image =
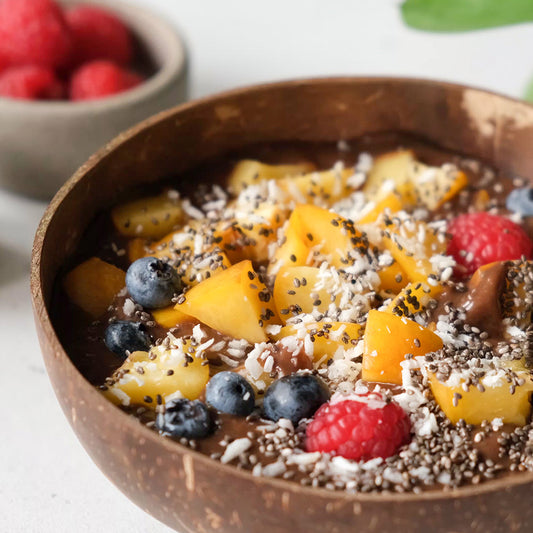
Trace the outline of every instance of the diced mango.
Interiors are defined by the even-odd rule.
[[[241,190],[248,186],[267,180],[279,180],[291,176],[297,176],[315,170],[315,166],[311,163],[305,162],[293,164],[277,165],[270,165],[254,160],[241,160],[236,164],[228,178],[228,187],[234,194],[238,194]]]
[[[127,250],[129,262],[133,262],[145,256],[147,251],[146,244],[146,240],[141,238],[133,238],[128,241]]]
[[[381,280],[380,289],[388,293],[397,294],[405,287],[408,282],[408,278],[405,272],[398,262],[394,261],[392,264],[378,271],[378,274]]]
[[[152,310],[152,316],[155,322],[156,322],[161,326],[168,329],[172,328],[180,324],[187,322],[195,322],[194,318],[190,316],[185,314],[181,310],[177,309],[173,306],[165,307],[166,308]]]
[[[391,301],[386,310],[386,311],[399,316],[405,316],[409,317],[415,315],[420,312],[426,310],[430,301],[437,298],[443,290],[442,285],[430,285],[420,282],[416,282],[408,285]]]
[[[353,342],[359,340],[364,329],[363,325],[344,322],[323,323],[313,322],[301,326],[288,325],[281,328],[280,332],[272,337],[276,342],[287,336],[295,336],[300,339],[304,339],[305,335],[310,335],[313,347],[313,359],[315,363],[325,364],[332,358],[339,348],[346,349],[353,348]]]
[[[138,237],[155,239],[159,239],[185,220],[185,213],[179,200],[169,195],[169,193],[165,192],[157,196],[144,198],[116,206],[111,211],[111,218],[116,229],[123,235],[129,237]]]
[[[408,170],[408,175],[413,185],[416,196],[417,203],[425,206],[430,210],[435,210],[454,197],[459,192],[468,185],[468,179],[465,173],[459,170],[452,165],[444,165],[441,167],[432,167],[416,161],[410,163]]]
[[[302,313],[310,313],[315,309],[321,313],[325,313],[332,302],[330,292],[325,287],[318,290],[314,287],[321,281],[319,275],[320,271],[318,268],[306,266],[299,266],[295,267],[285,267],[280,270],[276,277],[273,292],[275,305],[279,316],[283,323],[293,316]]]
[[[65,277],[63,284],[65,292],[71,301],[93,317],[97,318],[103,314],[111,304],[116,296],[125,286],[125,272],[115,266],[103,261],[97,257],[93,257],[80,264],[68,273]]]
[[[416,159],[412,150],[399,150],[380,155],[374,159],[373,165],[367,176],[367,180],[363,189],[367,196],[378,201],[390,193],[392,187],[382,186],[387,182],[391,181],[394,184],[393,189],[400,197],[403,205],[407,205],[411,203],[413,198],[412,184],[408,173],[410,164]]]
[[[527,372],[517,374],[524,379],[524,385],[514,387],[514,393],[511,392],[510,383],[504,378],[489,384],[483,384],[484,391],[482,393],[476,386],[469,386],[467,391],[463,390],[462,383],[456,384],[444,383],[438,380],[431,372],[428,376],[431,390],[436,401],[449,420],[454,424],[462,419],[469,424],[481,424],[484,420],[491,421],[496,418],[501,418],[504,423],[515,424],[519,426],[525,425],[528,421],[531,409],[530,399],[533,389],[533,384]]]
[[[220,244],[232,263],[236,263],[248,259],[259,262],[266,262],[269,258],[269,246],[277,241],[277,229],[281,227],[288,217],[288,211],[281,206],[264,204],[259,206],[252,212],[239,213],[238,209],[232,225],[232,233],[227,232]],[[232,221],[224,221],[225,228]]]
[[[202,393],[209,379],[209,366],[204,356],[199,356],[190,339],[184,340],[178,339],[183,343],[181,348],[166,349],[162,346],[153,347],[149,352],[133,352],[113,375],[105,393],[108,398],[116,404],[129,405],[142,405],[154,409],[157,405],[158,394],[163,404],[169,396],[177,394],[192,400],[198,398]]]
[[[184,302],[176,305],[176,309],[225,334],[238,339],[245,339],[251,343],[262,342],[268,340],[264,328],[270,323],[276,322],[277,318],[271,298],[270,292],[254,270],[251,261],[245,260],[201,282],[186,293]]]
[[[386,220],[383,232],[383,244],[390,252],[406,273],[410,281],[427,283],[428,277],[436,274],[430,260],[432,256],[446,253],[446,239],[436,230],[431,228],[423,222],[410,219],[399,220],[396,216]]]
[[[305,204],[330,205],[352,193],[354,189],[348,185],[348,179],[352,176],[354,172],[353,168],[334,169],[307,173],[303,175],[284,178],[278,181],[278,185],[295,203]]]
[[[405,355],[410,354],[414,357],[426,354],[440,349],[443,345],[442,340],[435,333],[404,317],[399,317],[390,313],[371,310],[368,314],[364,337],[364,349],[362,371],[362,378],[367,381],[397,384],[402,385],[402,370],[400,363],[405,360]]]
[[[392,191],[383,196],[383,198],[375,203],[371,210],[366,212],[357,222],[357,224],[369,224],[375,222],[386,209],[390,215],[401,210],[405,207],[401,200],[396,192]]]

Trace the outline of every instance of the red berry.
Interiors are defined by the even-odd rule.
[[[0,55],[9,66],[38,65],[53,68],[63,67],[68,63],[72,49],[72,40],[61,11],[57,4],[51,0],[3,0],[0,4]]]
[[[386,458],[397,453],[399,447],[409,442],[410,438],[410,421],[407,415],[399,405],[393,402],[386,403],[380,394],[373,393],[365,395],[360,395],[358,400],[349,399],[335,403],[324,404],[315,414],[314,418],[307,427],[306,434],[306,450],[310,452],[319,451],[341,456],[355,460],[368,460],[379,457]]]
[[[84,5],[79,5],[67,11],[65,16],[74,41],[74,61],[76,65],[99,59],[107,59],[122,65],[128,65],[132,58],[132,40],[128,29],[123,22],[114,15],[103,8]]]
[[[109,61],[95,61],[81,66],[72,76],[70,84],[70,96],[71,100],[85,100],[102,98],[128,90],[138,85],[143,81],[142,77],[131,71],[124,69]]]
[[[61,99],[64,95],[64,88],[51,69],[39,66],[23,66],[19,67],[8,68],[0,74],[0,96],[21,99],[33,100],[42,99]]]
[[[479,267],[493,262],[519,259],[523,256],[531,258],[533,251],[533,243],[524,230],[518,225],[506,218],[482,212],[478,213],[460,215],[449,224],[448,231],[452,236],[448,246],[447,253],[453,256],[458,265],[455,272],[458,277],[463,277],[473,274]]]

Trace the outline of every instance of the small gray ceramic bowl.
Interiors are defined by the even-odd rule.
[[[81,163],[100,147],[119,133],[147,117],[185,101],[187,94],[187,66],[185,45],[177,31],[161,18],[143,8],[113,0],[62,0],[61,4],[68,5],[82,3],[102,6],[117,14],[131,29],[135,39],[139,57],[144,65],[152,65],[153,73],[144,83],[132,90],[110,97],[98,100],[73,103],[66,101],[37,102],[0,98],[0,187],[30,196],[49,199]]]

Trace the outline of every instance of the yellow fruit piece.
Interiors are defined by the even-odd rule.
[[[125,286],[125,272],[115,266],[103,261],[97,257],[93,257],[80,264],[68,273],[65,277],[63,284],[64,289],[68,297],[72,302],[95,318],[104,314],[113,301],[115,297]]]
[[[141,238],[134,238],[130,240],[129,239],[127,247],[128,258],[131,263],[145,256],[147,251],[146,246],[146,240]]]
[[[161,326],[168,329],[172,328],[180,324],[187,322],[196,322],[194,318],[190,316],[185,314],[173,306],[169,306],[161,309],[152,310],[152,316],[155,321]]]
[[[251,212],[237,212],[234,220],[221,223],[226,227],[231,224],[232,232],[226,231],[220,245],[227,255],[232,263],[236,263],[248,259],[259,262],[266,262],[269,258],[269,246],[277,241],[277,229],[281,227],[288,217],[288,210],[280,206],[263,204]]]
[[[273,292],[275,305],[279,316],[282,322],[286,323],[288,319],[295,315],[303,313],[310,313],[315,309],[321,313],[325,313],[332,302],[330,292],[327,287],[323,287],[317,290],[316,288],[319,284],[325,285],[321,280],[319,275],[320,271],[318,268],[306,266],[298,266],[296,267],[285,267],[280,270],[276,277]]]
[[[400,197],[402,204],[405,205],[412,203],[413,195],[412,184],[409,177],[409,169],[410,165],[415,159],[413,150],[400,150],[383,154],[375,158],[371,169],[368,174],[363,190],[369,197],[378,201],[391,192],[391,189],[386,182],[392,182],[393,186],[392,188]]]
[[[415,315],[420,312],[426,310],[430,301],[437,298],[443,290],[442,285],[431,286],[425,283],[419,282],[409,283],[390,303],[387,307],[386,311],[399,316],[405,316],[409,317]]]
[[[330,205],[339,200],[351,194],[354,190],[348,183],[348,179],[352,176],[354,172],[353,168],[334,169],[307,173],[303,175],[284,178],[278,181],[278,186],[293,200],[297,203],[304,204]]]
[[[468,179],[465,173],[452,165],[444,165],[441,167],[432,167],[416,161],[410,163],[408,171],[409,178],[413,185],[416,197],[416,203],[425,206],[430,210],[436,210],[446,202],[450,200],[459,192],[468,185]]]
[[[431,263],[430,258],[435,255],[444,255],[446,251],[446,240],[443,234],[424,223],[410,218],[401,220],[396,217],[386,219],[383,233],[383,245],[388,250],[403,269],[411,282],[427,282],[430,274],[436,277],[437,273]]]
[[[346,350],[354,347],[354,342],[359,340],[365,327],[359,324],[343,322],[321,323],[316,322],[303,325],[289,325],[282,327],[279,333],[272,336],[273,340],[278,341],[285,337],[294,336],[302,340],[309,334],[313,347],[313,359],[315,363],[326,364],[328,360],[332,358],[339,348]]]
[[[271,299],[270,292],[254,270],[251,261],[245,260],[201,282],[186,293],[184,303],[176,305],[176,309],[221,332],[237,339],[245,339],[251,343],[263,342],[268,339],[264,328],[270,323],[275,323],[277,318]]]
[[[480,425],[484,420],[491,421],[496,418],[501,418],[504,423],[522,426],[526,424],[529,418],[531,407],[530,401],[533,385],[528,373],[524,372],[516,374],[524,380],[524,385],[514,387],[514,394],[511,393],[510,383],[504,378],[497,380],[491,380],[490,385],[481,381],[485,392],[480,391],[477,387],[470,386],[466,392],[462,386],[462,382],[451,384],[449,379],[445,384],[438,380],[434,374],[429,373],[428,377],[431,390],[436,401],[449,420],[454,424],[462,419],[469,424]]]
[[[128,405],[142,405],[154,409],[157,405],[157,397],[160,396],[163,404],[170,395],[182,396],[191,400],[198,398],[202,393],[209,379],[209,366],[203,354],[197,354],[197,347],[193,346],[190,339],[186,340],[178,339],[182,346],[174,346],[170,349],[159,346],[153,348],[148,352],[137,351],[132,353],[123,364],[113,375],[105,392],[106,397],[117,404]]]
[[[383,268],[377,272],[381,280],[380,289],[388,293],[397,294],[408,284],[408,278],[405,272],[397,261],[394,261],[391,265]]]
[[[369,224],[377,221],[380,215],[386,210],[391,214],[401,210],[405,207],[402,202],[397,193],[393,191],[391,191],[382,198],[381,200],[377,201],[372,209],[364,214],[357,222],[358,225],[363,224]]]
[[[410,354],[414,357],[426,354],[440,349],[443,345],[442,340],[433,332],[404,317],[399,317],[390,313],[371,310],[368,314],[364,337],[364,348],[362,370],[362,377],[365,381],[388,383],[402,385],[402,379],[400,363],[405,360],[405,355]]]
[[[205,280],[225,270],[231,266],[231,263],[224,252],[216,250],[196,256],[192,259],[184,261],[178,265],[176,270],[180,276],[183,283],[188,286],[195,286]]]
[[[295,164],[273,165],[266,164],[255,160],[241,160],[235,166],[228,178],[228,187],[234,194],[238,194],[241,190],[250,185],[256,184],[266,180],[279,180],[291,176],[297,176],[308,172],[312,172],[315,168],[314,164],[304,162]]]
[[[111,218],[116,229],[123,235],[129,237],[138,237],[154,239],[159,239],[185,220],[185,214],[183,209],[179,200],[169,196],[168,191],[157,196],[143,198],[114,207],[111,211]]]

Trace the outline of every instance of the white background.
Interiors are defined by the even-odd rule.
[[[397,0],[323,0],[254,2],[249,0],[200,1],[182,0],[136,0],[166,16],[181,29],[188,44],[191,62],[191,97],[196,97],[244,84],[306,76],[376,74],[428,77],[481,86],[519,97],[533,72],[533,24],[464,34],[428,34],[407,29],[401,21]],[[0,427],[0,531],[8,533],[23,532],[68,532],[159,533],[171,531],[132,504],[108,482],[82,449],[58,407],[43,366],[32,320],[28,281],[30,254],[33,235],[45,205],[0,191],[0,390],[3,403]]]

